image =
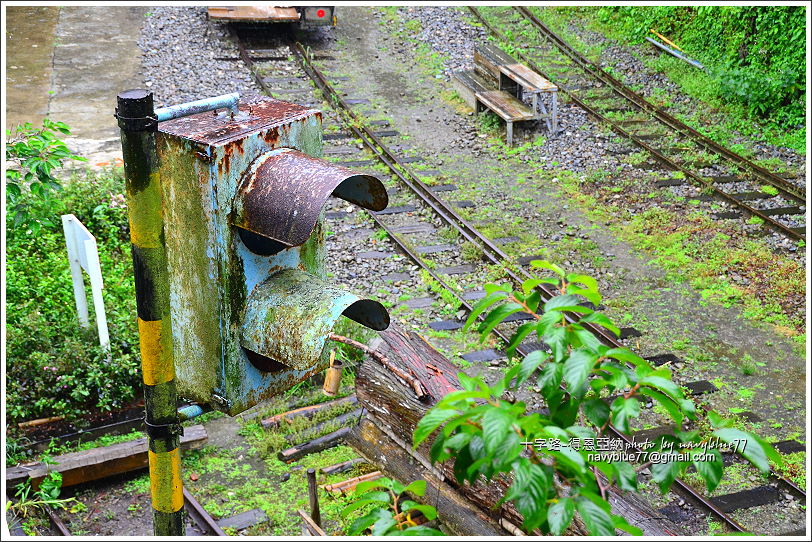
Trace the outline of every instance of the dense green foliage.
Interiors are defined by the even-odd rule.
[[[342,510],[342,516],[346,517],[355,510],[364,509],[366,514],[356,519],[347,530],[348,535],[357,536],[369,530],[372,536],[433,536],[444,535],[440,530],[417,524],[412,517],[413,513],[420,512],[429,522],[437,517],[437,510],[432,506],[418,503],[407,498],[409,493],[422,497],[426,490],[426,481],[416,480],[406,486],[395,480],[385,477],[360,483],[355,490],[356,499]]]
[[[43,225],[39,220],[44,220],[47,226],[51,217],[40,216],[38,220],[29,213],[29,195],[48,203],[52,199],[53,193],[62,187],[59,181],[53,174],[67,160],[85,161],[85,158],[75,155],[70,151],[65,143],[58,138],[55,132],[70,135],[69,127],[64,123],[44,118],[41,128],[34,128],[30,122],[15,127],[13,134],[11,130],[6,131],[8,140],[5,149],[5,156],[7,164],[6,177],[6,189],[8,196],[8,212],[17,226],[24,225],[36,232]]]
[[[503,379],[489,386],[482,378],[458,374],[462,390],[446,394],[419,422],[412,437],[416,447],[436,433],[430,452],[431,461],[453,461],[455,478],[461,483],[512,475],[511,485],[504,499],[512,502],[523,517],[523,529],[528,533],[538,528],[544,533],[563,534],[578,513],[590,535],[614,536],[616,528],[636,535],[643,532],[612,511],[607,499],[610,486],[626,491],[637,491],[639,470],[649,466],[653,480],[663,492],[690,468],[694,468],[711,493],[720,483],[725,468],[718,443],[737,451],[763,472],[770,471],[770,462],[781,465],[781,457],[765,440],[734,427],[734,422],[709,411],[707,419],[700,419],[693,402],[673,380],[669,366],[655,367],[626,348],[608,348],[583,323],[600,326],[617,336],[620,330],[603,314],[581,304],[586,300],[598,307],[602,299],[595,280],[587,276],[567,273],[547,261],[532,261],[532,266],[554,272],[555,277],[526,280],[519,291],[508,285],[486,284],[486,296],[475,305],[466,325],[471,326],[479,315],[487,313],[479,327],[483,340],[508,316],[521,312],[535,315],[535,319],[518,327],[505,351],[510,356],[525,339],[542,341],[551,351],[535,350],[505,371]],[[638,440],[641,453],[615,446],[622,441],[609,439],[608,426],[623,434],[630,435],[646,401],[651,400],[676,429],[642,446]],[[524,384],[535,385],[546,409],[528,413],[526,402],[513,400]],[[537,285],[551,283],[559,294],[542,304]],[[566,313],[580,315],[578,322],[567,321]],[[640,467],[635,467],[626,457],[632,455]]]
[[[135,303],[127,217],[120,173],[107,172],[67,182],[57,198],[43,198],[26,191],[21,192],[17,200],[26,206],[30,219],[29,226],[15,225],[12,217],[7,217],[7,382],[6,397],[9,422],[56,415],[75,417],[96,409],[107,410],[131,401],[140,388],[137,330],[135,324]],[[91,328],[86,330],[79,326],[60,215],[75,214],[96,237],[104,282],[103,294],[111,342],[112,364],[106,360],[106,355],[99,345],[90,302]]]
[[[806,74],[805,8],[801,6],[685,6],[608,7],[598,9],[599,19],[634,41],[642,41],[645,36],[656,38],[649,30],[654,29],[679,45],[688,56],[695,58],[707,66],[716,83],[715,93],[726,101],[743,105],[752,115],[767,118],[787,127],[793,127],[804,122]]]

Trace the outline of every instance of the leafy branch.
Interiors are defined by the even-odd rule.
[[[714,430],[710,436],[686,427],[697,419],[696,406],[673,381],[668,365],[656,368],[626,348],[611,348],[602,344],[584,324],[599,326],[618,336],[620,331],[606,316],[585,305],[584,300],[599,306],[601,299],[596,280],[585,275],[571,274],[547,261],[533,261],[533,267],[553,272],[553,277],[528,279],[515,291],[510,284],[486,284],[486,296],[476,304],[465,325],[470,328],[481,314],[487,314],[477,328],[483,341],[495,327],[512,314],[520,312],[531,314],[533,320],[518,327],[505,350],[511,358],[524,340],[534,334],[548,349],[531,352],[505,372],[503,378],[490,386],[480,377],[458,376],[463,389],[446,395],[420,420],[412,437],[415,448],[436,432],[429,454],[433,463],[454,460],[453,472],[460,484],[512,474],[511,486],[501,502],[511,501],[524,518],[522,529],[560,535],[567,529],[578,512],[589,534],[614,536],[616,528],[636,535],[643,532],[612,512],[606,497],[611,486],[626,491],[637,491],[637,472],[630,461],[616,459],[607,452],[623,452],[623,442],[605,437],[609,426],[624,434],[630,434],[632,422],[641,414],[641,396],[661,405],[676,426],[673,434],[660,436],[633,459],[650,467],[653,479],[663,492],[692,465],[712,492],[721,480],[724,467],[721,454],[711,439],[732,446],[763,472],[769,472],[771,460],[780,465],[781,459],[771,446],[755,435],[733,428],[731,422],[712,412],[707,417]],[[528,413],[526,403],[502,400],[505,391],[516,392],[534,378],[546,408]],[[558,295],[541,305],[540,284],[552,284]]]
[[[371,536],[431,536],[444,535],[441,531],[417,523],[414,518],[414,513],[421,513],[429,522],[437,518],[437,511],[433,506],[421,504],[406,498],[406,492],[419,497],[424,495],[427,483],[423,480],[416,480],[406,486],[387,477],[359,483],[354,493],[359,497],[342,510],[342,516],[346,517],[353,511],[367,507],[368,512],[363,516],[355,520],[346,533],[351,536],[360,535],[369,528]]]
[[[52,191],[61,190],[61,184],[52,172],[63,166],[64,161],[69,160],[86,161],[86,158],[73,154],[55,132],[67,135],[71,132],[66,124],[45,118],[41,128],[34,128],[31,122],[16,126],[13,135],[9,129],[6,133],[8,138],[5,150],[6,168],[6,186],[9,214],[13,219],[13,226],[19,226],[29,222],[31,204],[27,198],[29,194],[47,205]],[[41,223],[35,221],[30,224],[33,230],[38,231]]]

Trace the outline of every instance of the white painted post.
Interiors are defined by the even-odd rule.
[[[89,275],[100,345],[108,352],[108,361],[110,356],[109,336],[102,294],[103,283],[97,247],[95,238],[73,214],[62,216],[63,228],[65,234],[76,302],[80,323],[85,327],[89,326],[89,321],[84,283],[81,272],[83,268]]]
[[[84,327],[88,327],[89,321],[87,302],[79,254],[79,247],[77,247],[76,239],[74,232],[73,224],[77,219],[73,214],[61,216],[69,260],[77,311],[80,324]]]

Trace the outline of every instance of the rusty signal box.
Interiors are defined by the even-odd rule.
[[[359,297],[325,280],[324,206],[331,194],[370,210],[385,209],[389,199],[380,179],[323,161],[321,112],[294,104],[267,98],[240,104],[240,114],[208,112],[158,123],[157,147],[163,196],[164,224],[175,369],[179,395],[234,415],[328,367],[328,334],[342,315],[378,331],[389,326],[389,314],[379,302]]]

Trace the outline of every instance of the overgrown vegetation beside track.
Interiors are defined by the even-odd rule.
[[[653,29],[677,44],[689,57],[697,59],[707,67],[707,71],[701,71],[665,53],[656,56],[654,60],[643,59],[652,69],[664,73],[690,95],[726,112],[730,117],[730,129],[746,134],[753,134],[753,120],[762,123],[763,135],[773,144],[784,145],[805,153],[805,96],[806,82],[805,9],[801,6],[605,6],[598,8],[546,8],[545,13],[556,12],[566,20],[575,15],[582,21],[591,21],[594,27],[614,39],[644,44],[647,36],[661,41],[649,31]]]
[[[98,410],[105,411],[122,406],[133,399],[140,389],[137,329],[135,325],[135,301],[127,217],[123,194],[123,179],[120,168],[76,177],[46,198],[33,197],[30,193],[22,195],[32,222],[39,224],[39,231],[26,227],[15,227],[12,217],[7,219],[7,343],[7,374],[6,405],[10,422],[57,415],[73,418]],[[97,239],[100,262],[104,276],[103,296],[110,334],[112,363],[106,361],[106,354],[99,346],[94,323],[86,330],[79,326],[60,215],[69,213],[75,215]],[[90,321],[94,322],[91,303]]]

